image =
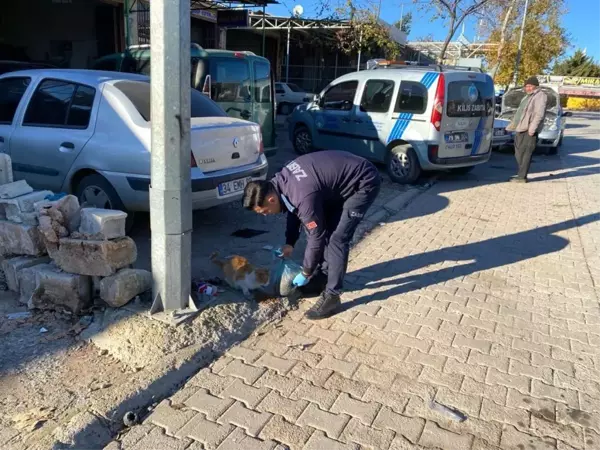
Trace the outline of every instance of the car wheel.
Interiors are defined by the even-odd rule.
[[[313,145],[312,137],[310,131],[304,126],[299,126],[294,132],[293,145],[295,152],[301,155],[309,153],[314,150]]]
[[[287,103],[282,103],[280,107],[280,113],[283,115],[288,115],[290,114],[292,109],[291,107],[292,106]]]
[[[449,172],[453,174],[460,175],[464,175],[470,172],[474,169],[475,166],[468,166],[464,167],[461,167],[449,169]]]
[[[129,233],[133,227],[135,219],[135,214],[126,210],[119,196],[111,184],[102,176],[98,174],[93,174],[84,177],[78,184],[75,189],[75,193],[81,206],[93,207],[98,208],[119,210],[127,212],[126,227],[126,232]]]
[[[392,181],[402,184],[409,184],[415,182],[418,178],[421,172],[421,167],[417,155],[412,147],[405,145],[401,145],[393,148],[389,151],[386,162],[387,171]]]

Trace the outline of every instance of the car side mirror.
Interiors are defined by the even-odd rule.
[[[313,101],[314,103],[320,107],[322,106],[322,100],[320,96],[319,95],[315,95]]]

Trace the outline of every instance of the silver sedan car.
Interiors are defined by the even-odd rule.
[[[120,209],[132,212],[149,210],[151,132],[150,117],[150,85],[148,77],[130,74],[81,70],[42,69],[13,72],[0,76],[0,151],[11,156],[15,179],[25,179],[33,188],[75,193],[80,201],[98,207]],[[263,149],[260,127],[254,123],[229,117],[218,105],[197,91],[191,90],[191,180],[193,209],[203,209],[240,199],[248,180],[266,179],[268,165]]]

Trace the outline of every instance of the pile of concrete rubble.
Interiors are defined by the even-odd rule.
[[[94,298],[99,297],[111,307],[121,307],[139,294],[150,289],[152,285],[151,272],[130,268],[137,258],[137,249],[134,241],[125,234],[126,213],[121,211],[81,207],[76,196],[56,194],[49,191],[35,191],[23,180],[13,181],[11,160],[7,155],[0,155],[0,255],[8,289],[19,293],[21,302],[27,305],[29,309],[65,309],[77,315],[92,306]]]

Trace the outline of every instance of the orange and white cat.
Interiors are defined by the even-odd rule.
[[[210,260],[222,269],[225,280],[230,287],[242,291],[245,297],[250,298],[252,290],[269,285],[270,274],[268,269],[254,267],[246,258],[238,255],[234,255],[221,259],[218,258],[218,252],[210,255]]]

